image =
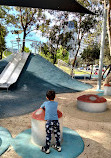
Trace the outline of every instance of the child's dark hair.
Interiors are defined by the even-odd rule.
[[[48,90],[46,94],[46,97],[50,100],[54,100],[55,96],[55,91],[53,90]]]

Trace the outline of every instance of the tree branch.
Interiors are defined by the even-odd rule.
[[[21,8],[20,6],[20,10],[21,22],[22,28],[24,29],[23,19],[22,14]]]
[[[30,20],[28,21],[30,22],[26,22],[26,29],[27,27],[32,21],[34,14],[36,14],[36,13],[35,9]]]

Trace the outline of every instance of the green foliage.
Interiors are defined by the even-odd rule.
[[[88,1],[84,0],[78,0],[79,3],[85,7],[89,7],[90,6],[90,2],[87,0]]]
[[[104,64],[104,65],[108,65],[111,64],[111,59],[109,46],[108,37],[107,35],[105,41],[104,54],[104,62],[103,60]]]
[[[24,51],[28,53],[29,52],[31,52],[29,48],[27,46],[26,48],[25,46]]]
[[[4,51],[2,58],[6,58],[8,56],[12,54],[12,52],[10,52],[6,50],[7,51]]]
[[[77,14],[72,14],[72,20],[74,23],[74,29],[70,31],[67,29],[65,28],[67,28],[70,14],[67,12],[62,13],[64,12],[51,11],[51,14],[53,14],[54,18],[53,20],[51,19],[47,26],[47,30],[46,28],[44,32],[44,28],[46,27],[41,27],[43,32],[49,40],[49,45],[50,47],[49,52],[52,53],[53,61],[54,61],[53,63],[55,64],[58,57],[57,52],[61,44],[64,50],[65,48],[67,51],[72,50],[74,51],[75,57],[75,59],[78,54],[79,50],[81,46],[81,42],[85,35],[89,36],[88,35],[88,34],[94,32],[94,31],[96,27],[97,21],[98,23],[97,17],[95,17],[91,15],[84,14],[80,14],[76,13]],[[90,8],[92,4],[87,0],[79,0],[79,2],[83,5],[84,3],[84,6]],[[55,22],[54,26],[51,22],[54,22],[55,20]],[[73,62],[74,64],[77,62]],[[73,42],[71,41],[72,39],[73,41]],[[74,43],[73,45],[71,44]],[[50,23],[50,26],[49,24]]]
[[[53,63],[53,59],[50,52],[49,53],[48,51],[46,56],[43,51],[42,53],[41,51],[40,55],[50,62]]]
[[[85,49],[84,50],[81,54],[81,59],[82,57],[83,61],[91,64],[94,64],[94,61],[97,59],[99,59],[100,49],[99,45],[97,43],[91,46],[89,46]]]
[[[62,55],[58,55],[61,54],[59,48],[60,50],[60,46],[62,46],[64,50],[70,51],[68,50],[72,49],[72,45],[69,44],[70,40],[73,39],[73,34],[74,32],[67,30],[66,29],[66,25],[68,24],[67,20],[68,22],[68,16],[69,16],[68,12],[49,11],[49,14],[53,15],[52,19],[49,19],[46,24],[48,25],[41,26],[41,30],[44,36],[48,38],[49,51],[51,55],[50,56],[51,59],[53,59],[53,63],[55,64],[57,62],[58,56],[61,56],[63,59]],[[75,24],[76,26],[76,21]]]
[[[2,52],[6,49],[5,42],[6,44],[5,39],[6,34],[7,36],[7,31],[5,25],[6,24],[8,24],[9,23],[10,15],[8,12],[10,9],[10,7],[4,6],[0,6],[0,52],[2,55]]]
[[[9,11],[12,11],[12,7],[4,6],[0,6],[0,23],[5,26],[10,25],[13,23],[16,23],[16,20],[14,19],[16,19],[14,15],[15,14],[13,14]]]
[[[69,55],[68,51],[61,46],[60,47],[57,51],[56,57],[58,58],[56,59],[60,59],[66,62],[68,62],[69,56]]]
[[[60,47],[59,49],[58,47],[56,54],[53,53],[53,55],[50,51],[50,47],[45,43],[44,43],[41,49],[41,51],[40,55],[42,56],[52,63],[55,63],[53,62],[54,60],[54,55],[56,55],[56,63],[58,58],[59,59],[60,59],[66,62],[68,62],[69,55],[68,51],[61,46]]]
[[[30,34],[30,32],[40,30],[42,31],[45,26],[44,27],[45,23],[48,23],[48,20],[47,22],[45,18],[44,11],[41,9],[33,8],[19,7],[15,7],[16,13],[15,17],[13,18],[13,22],[14,26],[18,29],[23,30],[23,41],[24,39],[23,44],[22,51],[24,51],[25,45],[25,40],[28,34]]]
[[[53,58],[51,53],[50,53],[48,45],[46,43],[42,43],[44,44],[42,45],[40,55],[46,59],[50,62],[53,63]]]
[[[3,52],[4,51],[6,47],[5,46],[5,37],[7,33],[5,27],[0,24],[0,52]]]
[[[78,20],[77,21],[77,39],[78,40],[74,41],[75,45],[75,57],[72,65],[73,65],[74,68],[76,61],[79,51],[83,44],[82,42],[83,42],[85,38],[86,40],[86,44],[88,40],[89,41],[88,37],[92,37],[90,35],[96,31],[97,29],[97,25],[98,23],[101,19],[100,20],[101,16],[100,14],[98,18],[98,15],[93,15],[83,14],[79,14],[77,13],[75,17],[74,15],[74,19]],[[98,3],[92,3],[92,1],[86,0],[78,0],[80,3],[89,9],[95,8],[96,11],[98,8]],[[98,40],[98,38],[95,38],[99,35],[97,33],[92,40],[91,38],[91,42],[90,42],[91,44]]]
[[[70,46],[67,46],[68,42],[73,38],[73,35],[71,31],[69,32],[65,32],[65,33],[61,30],[64,29],[60,26],[58,26],[54,25],[51,29],[50,31],[49,38],[50,43],[50,47],[54,47],[52,48],[56,51],[59,47],[61,44],[63,48],[69,50],[72,48],[70,44]]]

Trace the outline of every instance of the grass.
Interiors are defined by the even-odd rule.
[[[71,69],[67,67],[63,66],[58,66],[56,63],[55,66],[56,66],[62,70],[70,75]],[[83,70],[82,71],[80,70],[75,69],[74,72],[75,75],[79,75],[90,74],[90,72],[87,72]]]
[[[13,53],[5,51],[3,54],[2,58],[6,58],[8,56],[12,54]]]

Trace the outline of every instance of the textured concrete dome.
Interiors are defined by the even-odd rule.
[[[107,104],[107,100],[103,97],[99,97],[98,95],[90,94],[86,94],[88,95],[83,95],[78,97],[77,100],[77,108],[83,111],[89,112],[93,112],[98,113],[96,112],[100,113],[98,112],[104,112],[106,109]]]

